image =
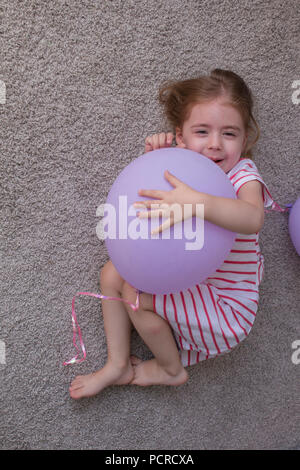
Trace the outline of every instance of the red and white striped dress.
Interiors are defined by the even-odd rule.
[[[258,242],[259,234],[255,233],[250,235],[238,234],[230,254],[218,270],[203,282],[183,291],[177,293],[164,295],[153,295],[153,310],[170,323],[180,352],[182,364],[187,367],[196,363],[228,352],[244,340],[249,333],[253,325],[258,307],[259,291],[259,285],[263,276],[264,262]],[[241,187],[249,181],[256,180],[262,182],[263,190],[264,206],[267,207],[273,204],[273,200],[253,161],[249,159],[241,159],[227,175],[230,179],[235,189],[237,196]]]

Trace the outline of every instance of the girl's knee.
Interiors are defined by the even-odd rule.
[[[143,293],[139,297],[139,310],[134,310],[130,305],[126,304],[127,311],[131,320],[134,325],[139,325],[143,330],[149,334],[156,335],[161,331],[162,326],[162,322],[166,322],[160,316],[153,312],[152,295]],[[122,297],[135,306],[137,298],[137,293],[135,289],[129,284],[125,281],[123,285],[122,293]]]
[[[135,305],[137,300],[137,291],[135,288],[125,281],[124,282],[122,290],[122,297],[127,300],[131,303]],[[143,292],[139,294],[139,310],[142,310],[153,311],[153,298],[152,294],[149,294]]]
[[[137,296],[136,290],[129,284],[125,281],[124,282],[122,288],[121,295],[122,293],[122,298],[125,299],[130,302],[130,303],[135,304]]]
[[[111,261],[110,259],[102,268],[100,272],[100,288],[102,289],[106,287],[112,288],[121,292],[123,287],[124,281],[123,279],[118,272]]]

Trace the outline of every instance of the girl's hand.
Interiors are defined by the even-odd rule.
[[[151,136],[146,137],[145,142],[145,153],[149,152],[150,151],[162,148],[171,147],[174,136],[171,132],[169,133],[165,133],[155,134]]]
[[[189,218],[196,214],[196,204],[199,200],[200,193],[184,183],[166,170],[164,174],[165,178],[175,188],[169,191],[151,190],[139,190],[139,195],[151,197],[157,199],[157,201],[150,200],[134,202],[134,208],[149,208],[150,210],[137,213],[138,218],[167,217],[169,218],[156,229],[151,232],[151,234],[157,234],[168,228],[176,223]],[[189,206],[184,205],[189,204]]]

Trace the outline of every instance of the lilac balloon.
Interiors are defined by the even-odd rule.
[[[291,239],[298,254],[300,255],[300,196],[293,205],[290,211],[289,216],[289,231]]]
[[[163,294],[174,293],[188,288],[203,281],[220,267],[232,248],[236,234],[204,220],[204,246],[200,249],[187,249],[187,244],[192,243],[190,238],[194,235],[194,244],[201,246],[196,241],[195,228],[201,219],[194,217],[187,221],[176,223],[164,236],[164,232],[151,237],[150,231],[161,224],[165,219],[159,218],[153,219],[140,219],[135,216],[138,209],[134,209],[128,213],[126,207],[119,207],[120,200],[118,196],[127,196],[127,209],[136,201],[150,199],[138,195],[138,189],[154,189],[168,191],[175,188],[164,178],[164,171],[169,170],[172,174],[195,190],[217,196],[236,199],[235,191],[230,181],[221,168],[209,159],[193,151],[176,148],[165,148],[147,153],[137,158],[124,168],[112,186],[105,203],[112,205],[116,210],[116,240],[111,235],[106,238],[105,243],[111,260],[122,277],[135,288],[151,294]],[[128,235],[131,222],[139,224],[140,232],[144,237],[147,232],[147,238]],[[174,231],[176,225],[181,225],[182,237],[177,240]],[[129,227],[126,235],[125,221]],[[169,234],[169,239],[163,238]]]

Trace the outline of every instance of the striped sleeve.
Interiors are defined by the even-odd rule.
[[[239,191],[244,184],[253,180],[257,180],[261,183],[263,188],[263,192],[264,206],[267,207],[272,206],[274,202],[272,197],[265,183],[260,175],[256,166],[252,160],[248,159],[241,159],[237,164],[227,175],[234,187],[237,195]]]

